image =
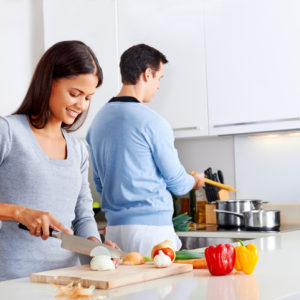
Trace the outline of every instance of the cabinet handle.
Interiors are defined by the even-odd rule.
[[[177,128],[173,128],[174,131],[179,131],[194,130],[199,130],[203,129],[203,127],[195,126],[191,127],[187,127]]]
[[[225,124],[221,124],[213,125],[214,128],[228,127],[235,126],[251,125],[260,124],[272,123],[281,122],[300,121],[300,117],[293,117],[291,118],[285,118],[269,120],[253,121],[247,122],[231,123]]]

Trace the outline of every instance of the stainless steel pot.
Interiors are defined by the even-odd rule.
[[[263,203],[265,203],[261,200],[243,199],[239,199],[235,200],[225,200],[215,201],[214,204],[216,204],[216,208],[219,210],[223,210],[232,212],[241,213],[245,211],[258,210],[262,209],[263,207]],[[237,216],[232,214],[233,215],[222,213],[217,213],[217,222],[219,226],[224,227],[242,227],[244,224],[243,219]]]
[[[271,230],[278,229],[280,225],[280,211],[278,210],[260,210],[244,211],[243,213],[239,213],[222,210],[215,209],[216,212],[236,216],[243,220],[245,229],[258,230]]]

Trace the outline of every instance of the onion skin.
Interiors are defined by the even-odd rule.
[[[129,252],[127,256],[123,258],[122,264],[131,265],[138,265],[146,263],[144,258],[140,253],[136,252]]]

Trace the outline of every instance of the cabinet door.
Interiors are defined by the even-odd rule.
[[[223,134],[299,128],[300,96],[300,22],[299,14],[300,6],[299,0],[211,0],[206,2],[205,15],[205,25],[207,64],[207,78],[210,130],[211,134]]]
[[[95,52],[104,75],[104,80],[102,86],[96,90],[96,92],[92,99],[88,116],[84,124],[75,134],[81,137],[85,137],[88,128],[97,112],[109,99],[117,94],[120,88],[118,80],[119,76],[116,36],[116,20],[115,1],[111,0],[92,1],[80,0],[75,1],[73,0],[44,0],[43,4],[44,8],[44,40],[46,49],[58,41],[67,40],[80,40],[86,43]]]
[[[202,1],[196,0],[173,0],[117,0],[118,22],[118,34],[119,56],[128,48],[136,44],[144,43],[154,47],[166,55],[169,63],[164,66],[165,72],[164,78],[161,80],[160,89],[156,94],[152,101],[149,105],[169,121],[175,132],[175,137],[181,137],[203,135],[207,135],[208,131],[207,104],[205,74],[205,65],[203,17],[203,10]]]

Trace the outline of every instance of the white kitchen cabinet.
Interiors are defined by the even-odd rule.
[[[208,134],[208,122],[205,65],[203,15],[203,2],[198,0],[156,0],[117,0],[118,42],[119,56],[128,48],[136,44],[144,43],[154,47],[164,53],[170,62],[164,66],[165,74],[161,81],[160,88],[155,97],[149,105],[169,121],[177,137],[199,136]]]
[[[251,132],[300,128],[300,20],[299,16],[300,8],[300,1],[296,0],[211,0],[205,2],[205,25],[207,77],[209,122],[209,134],[227,134]]]
[[[119,67],[118,69],[119,58],[117,54],[116,27],[116,9],[115,0],[63,0],[43,0],[44,22],[44,34],[45,48],[48,48],[58,41],[67,40],[81,40],[91,47],[98,59],[103,72],[104,79],[101,87],[97,89],[95,94],[92,99],[88,116],[84,124],[75,134],[80,137],[85,137],[88,128],[99,109],[114,96],[117,94],[120,88],[119,79]]]

